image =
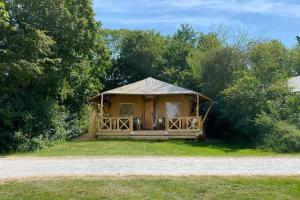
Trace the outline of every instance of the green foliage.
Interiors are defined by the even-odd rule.
[[[150,76],[199,91],[212,98],[215,102],[211,115],[214,120],[210,127],[221,136],[229,136],[269,147],[272,142],[278,144],[279,151],[298,151],[298,129],[300,129],[300,96],[293,93],[286,83],[289,77],[300,73],[300,56],[299,45],[289,50],[277,40],[265,41],[249,40],[245,34],[236,35],[233,41],[226,40],[223,32],[198,33],[188,24],[182,24],[174,35],[166,36],[154,31],[126,30],[101,30],[101,24],[94,19],[91,0],[5,0],[0,2],[0,147],[0,151],[20,151],[33,150],[50,144],[55,141],[67,139],[84,133],[87,129],[88,112],[86,106],[86,97],[95,95],[104,89],[109,89],[146,78]]]
[[[251,141],[260,143],[264,146],[272,148],[270,145],[275,137],[282,138],[276,141],[278,146],[278,151],[295,151],[297,148],[297,126],[299,123],[299,108],[300,102],[298,99],[299,95],[293,94],[287,83],[288,76],[292,70],[287,61],[289,52],[279,43],[274,41],[259,43],[251,47],[248,52],[249,58],[249,65],[250,67],[235,73],[235,78],[231,84],[222,93],[222,107],[220,110],[222,114],[222,118],[229,120],[233,129],[238,132],[238,136],[247,139]],[[294,144],[289,142],[287,138],[291,139],[295,136]]]
[[[64,139],[74,135],[82,134],[86,128],[85,116],[82,108],[86,101],[86,97],[97,93],[102,87],[106,75],[105,71],[110,64],[109,53],[100,31],[100,24],[94,20],[94,14],[92,10],[91,1],[87,0],[74,1],[60,0],[6,0],[0,6],[0,37],[0,71],[1,79],[0,90],[1,94],[0,99],[0,151],[31,150],[47,145],[56,140]]]
[[[234,48],[230,47],[226,47],[222,48],[213,48],[207,51],[197,51],[200,55],[199,64],[193,66],[193,69],[196,73],[196,77],[200,78],[197,80],[201,80],[201,88],[204,93],[214,99],[217,99],[221,92],[232,82],[233,78],[234,71],[240,70],[244,68],[244,62],[242,53],[238,50]]]
[[[261,107],[260,94],[261,88],[259,88],[259,82],[252,74],[248,72],[244,72],[243,74],[239,75],[240,77],[232,83],[230,87],[226,88],[223,92],[224,97],[222,99],[222,105],[223,105],[220,109],[221,117],[227,119],[230,123],[233,129],[237,131],[240,138],[245,136],[249,138],[252,134],[257,133],[255,126],[253,126],[255,116],[257,112]]]
[[[158,77],[162,69],[163,61],[162,54],[164,45],[164,41],[162,37],[159,33],[152,31],[137,31],[121,30],[119,31],[109,31],[106,36],[106,40],[111,42],[110,48],[113,55],[113,63],[112,67],[108,71],[109,77],[107,85],[107,88],[110,88],[137,81],[145,78],[149,76]]]
[[[262,131],[259,117],[263,112],[272,119],[285,122],[299,129],[300,115],[298,96],[292,93],[287,83],[288,78],[299,73],[299,45],[292,49],[287,49],[277,40],[261,40],[249,39],[246,34],[242,33],[235,35],[233,40],[229,42],[228,35],[222,31],[218,32],[201,33],[197,32],[189,25],[185,24],[180,26],[176,33],[170,36],[164,36],[152,31],[131,31],[126,29],[115,31],[106,31],[106,40],[111,51],[113,66],[108,70],[109,78],[106,84],[106,89],[130,83],[151,76],[176,84],[196,90],[214,99],[214,106],[211,113],[211,119],[208,125],[208,129],[218,133],[213,136],[229,137],[256,144],[263,143],[267,131]]]
[[[187,58],[190,52],[197,46],[199,38],[199,33],[194,30],[190,25],[186,24],[182,24],[175,34],[171,37],[165,38],[166,42],[166,48],[164,52],[163,57],[165,60],[164,69],[162,79],[168,82],[172,83],[193,89],[195,86],[195,81],[190,77],[192,76],[191,67],[189,66]],[[185,81],[188,79],[190,81]]]
[[[200,35],[197,48],[191,51],[187,59],[192,71],[192,76],[194,80],[197,80],[196,83],[199,89],[204,93],[214,99],[217,99],[221,91],[232,81],[233,77],[233,72],[244,68],[244,57],[243,53],[235,47],[227,46],[221,42],[216,33],[211,32],[207,34],[202,34]]]
[[[81,110],[77,113],[69,114],[69,119],[67,120],[68,124],[67,129],[67,138],[72,138],[80,135],[87,132],[89,116],[87,115],[89,114],[87,105],[83,105]]]
[[[204,34],[202,33],[199,38],[197,49],[201,51],[207,52],[208,51],[216,48],[220,48],[222,47],[222,43],[220,39],[218,37],[217,33],[211,32],[207,34]]]
[[[20,131],[18,131],[14,133],[14,137],[13,138],[14,140],[17,144],[16,151],[20,152],[24,152],[36,150],[36,149],[41,148],[45,146],[46,141],[43,137],[42,139],[42,135],[32,138],[30,138],[26,137],[26,134]]]
[[[180,41],[184,44],[187,44],[193,47],[193,46],[197,45],[198,33],[194,30],[192,26],[188,24],[181,24],[179,28],[176,32],[173,37],[174,40]]]
[[[299,75],[300,73],[300,44],[297,45],[293,48],[290,50],[289,57],[289,61],[291,68],[292,69],[294,74]]]
[[[288,62],[288,52],[285,48],[279,41],[273,40],[273,41],[256,44],[250,47],[249,52],[249,56],[251,69],[254,74],[257,78],[257,79],[261,81],[263,85],[267,85],[278,78],[279,75],[283,75],[287,76],[292,74],[292,70]]]
[[[264,149],[266,149],[278,152],[299,152],[300,150],[300,132],[298,128],[294,125],[289,123],[286,121],[275,120],[267,114],[263,113],[263,114],[259,115],[257,119],[256,120],[257,125],[259,126],[259,130],[262,133],[261,144]]]

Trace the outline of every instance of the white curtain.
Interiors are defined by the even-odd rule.
[[[167,102],[166,105],[166,115],[170,117],[179,117],[180,115],[180,103],[178,102]]]

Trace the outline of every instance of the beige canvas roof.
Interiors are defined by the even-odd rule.
[[[150,77],[147,78],[121,87],[120,87],[107,91],[106,91],[101,94],[106,95],[110,94],[137,95],[158,95],[177,94],[198,94],[203,97],[207,99],[209,99],[209,98],[197,92],[181,87],[164,82]]]

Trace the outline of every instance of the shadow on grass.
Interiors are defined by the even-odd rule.
[[[121,139],[101,139],[103,140],[85,141],[86,142],[98,143],[96,142],[100,141],[103,143],[119,142],[124,141],[122,142],[135,143],[139,143],[139,142],[151,144],[162,143],[171,143],[180,146],[186,145],[185,146],[199,147],[211,149],[215,149],[220,150],[226,153],[235,152],[240,151],[238,150],[249,149],[256,150],[258,149],[254,146],[248,145],[244,145],[230,141],[226,141],[209,139],[204,141],[184,140],[180,139],[166,140],[147,140],[139,139],[141,140]],[[71,141],[75,143],[79,143],[82,141]]]
[[[243,145],[231,142],[226,142],[219,140],[215,140],[197,141],[192,141],[178,140],[174,140],[173,143],[180,145],[187,145],[195,147],[200,147],[204,148],[217,149],[227,153],[234,152],[245,149],[251,149],[255,150],[256,148],[253,146],[247,145]]]

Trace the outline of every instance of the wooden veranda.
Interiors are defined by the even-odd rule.
[[[204,115],[199,115],[200,107],[200,100],[211,102],[211,100],[199,93],[154,79],[149,78],[142,81],[109,91],[103,93],[93,98],[93,102],[97,104],[98,111],[93,114],[91,121],[93,122],[92,131],[99,138],[124,138],[147,139],[160,139],[183,138],[197,138],[203,134],[203,124],[207,117],[211,104]]]

